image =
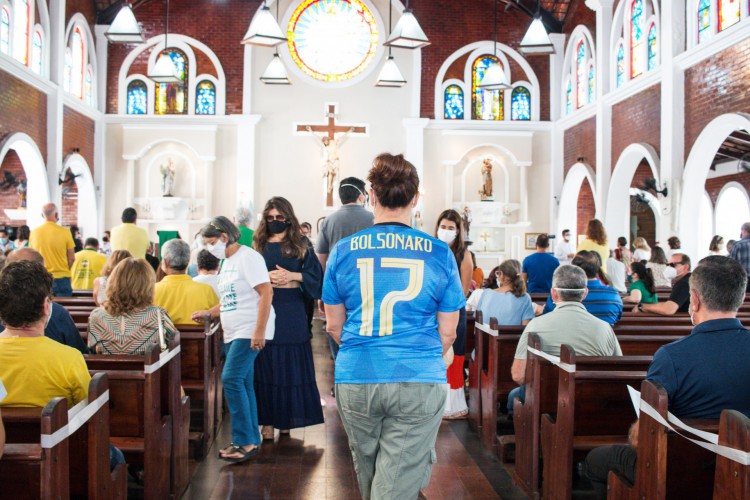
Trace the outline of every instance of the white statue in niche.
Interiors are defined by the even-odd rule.
[[[162,176],[162,197],[172,197],[174,185],[176,168],[175,168],[173,160],[169,158],[166,166],[161,164],[160,168],[160,172]]]
[[[483,201],[490,201],[494,200],[493,191],[492,168],[492,159],[489,157],[484,158],[481,170],[482,178],[482,188],[479,192],[480,198]]]

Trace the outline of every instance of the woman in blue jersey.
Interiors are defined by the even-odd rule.
[[[364,498],[417,498],[420,488],[427,486],[435,457],[434,446],[446,398],[446,364],[443,358],[455,340],[459,311],[466,304],[454,255],[446,244],[409,226],[412,211],[418,200],[419,178],[415,167],[400,155],[381,154],[374,161],[368,176],[371,185],[370,200],[375,212],[375,225],[338,242],[329,255],[323,290],[328,332],[341,346],[335,368],[337,406],[349,438],[361,493]]]

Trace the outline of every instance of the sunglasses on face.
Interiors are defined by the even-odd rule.
[[[676,268],[676,266],[680,265],[684,265],[683,264],[682,262],[673,263],[675,262],[671,262],[667,264],[669,267]]]
[[[265,219],[267,223],[268,222],[272,222],[275,220],[281,222],[285,222],[286,220],[285,216],[281,215],[271,216],[273,215],[267,215]]]

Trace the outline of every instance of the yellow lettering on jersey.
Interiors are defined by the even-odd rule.
[[[350,241],[350,251],[365,250],[378,250],[382,249],[395,250],[405,250],[431,253],[433,246],[430,239],[419,236],[389,233],[379,233],[375,235],[375,242],[371,234],[353,237]]]

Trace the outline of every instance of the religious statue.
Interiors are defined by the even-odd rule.
[[[19,205],[18,206],[19,209],[25,209],[27,206],[27,183],[25,179],[21,179],[18,184],[17,188],[18,200]]]
[[[423,222],[421,214],[421,211],[417,210],[414,214],[412,220],[412,227],[413,229],[422,230],[423,228]]]
[[[323,177],[327,179],[326,190],[328,199],[332,201],[332,198],[339,170],[340,158],[338,152],[339,147],[350,133],[354,131],[354,127],[351,128],[337,139],[326,135],[319,136],[315,134],[311,127],[307,125],[306,130],[320,139],[323,150]]]
[[[173,191],[175,176],[175,167],[172,159],[169,158],[166,166],[160,166],[160,172],[162,176],[162,197],[172,197],[173,195],[172,191]]]
[[[461,214],[463,225],[465,229],[464,239],[467,240],[469,239],[470,226],[472,221],[472,215],[471,211],[468,206],[464,206],[463,213]]]
[[[481,200],[492,200],[493,198],[492,164],[492,159],[488,157],[484,158],[481,171],[483,184],[482,185],[482,190],[479,192]]]

